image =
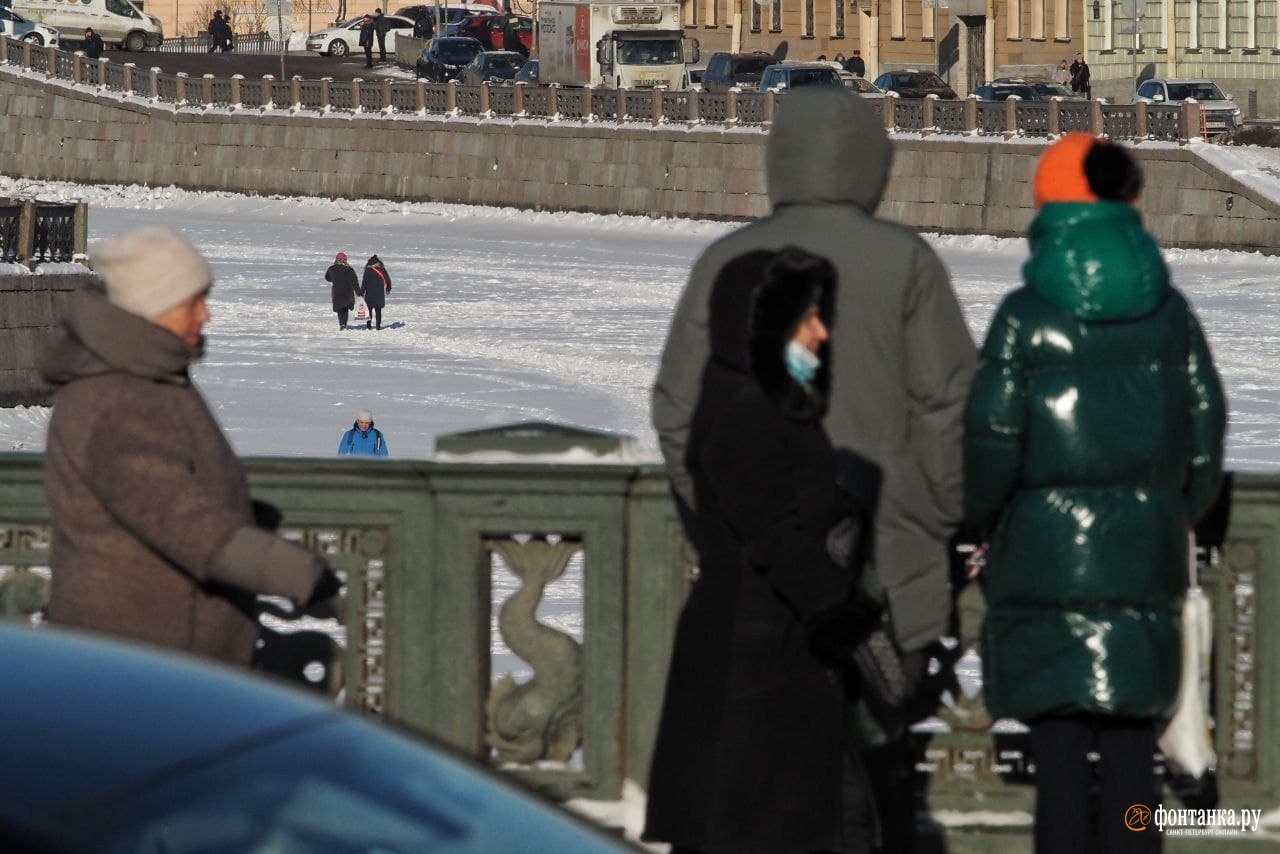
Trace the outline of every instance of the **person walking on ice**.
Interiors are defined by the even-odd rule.
[[[386,296],[392,289],[391,278],[382,261],[375,254],[369,258],[363,271],[360,289],[360,295],[364,298],[369,311],[369,317],[366,323],[366,328],[382,329],[382,311],[385,306]]]
[[[360,289],[355,271],[349,266],[346,252],[337,252],[334,263],[326,271],[325,279],[332,284],[331,291],[332,309],[338,316],[339,330],[346,330],[349,313],[355,306],[355,301]]]
[[[374,427],[373,416],[370,410],[365,409],[358,413],[352,428],[344,433],[339,444],[338,455],[367,456],[388,457],[388,448],[382,432]]]

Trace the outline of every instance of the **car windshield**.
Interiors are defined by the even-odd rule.
[[[1171,83],[1167,84],[1169,99],[1175,101],[1194,99],[1198,101],[1227,100],[1216,85],[1207,81],[1198,83]]]
[[[682,63],[682,44],[679,39],[659,40],[624,40],[617,43],[616,52],[617,62],[622,65],[665,65]]]
[[[736,81],[759,81],[765,68],[774,61],[771,57],[763,57],[758,59],[754,58],[737,60],[733,66],[733,75]]]
[[[518,55],[496,55],[487,58],[487,69],[494,71],[517,71],[523,63],[523,58]]]
[[[137,18],[139,15],[135,9],[128,3],[123,0],[106,0],[106,6],[108,11],[115,14],[127,17]]]
[[[931,72],[912,72],[908,73],[896,73],[892,75],[893,86],[908,88],[943,88],[947,85],[935,74]]]
[[[1072,94],[1068,87],[1060,83],[1044,82],[1038,82],[1033,85],[1035,90],[1042,98],[1059,97],[1070,97]]]
[[[792,88],[807,86],[841,86],[840,79],[833,69],[793,69],[790,74],[789,83]]]
[[[1010,97],[1015,95],[1019,98],[1025,100],[1036,100],[1036,90],[1029,86],[1011,86],[1003,85],[1001,86],[993,87],[991,99],[1001,101],[1006,100]]]
[[[437,52],[442,61],[453,64],[465,64],[471,62],[481,49],[480,44],[473,42],[451,41],[437,42]]]

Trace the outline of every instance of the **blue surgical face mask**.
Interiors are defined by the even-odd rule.
[[[814,378],[822,362],[817,355],[793,339],[789,342],[785,351],[785,361],[788,372],[792,378],[802,385],[809,384]]]

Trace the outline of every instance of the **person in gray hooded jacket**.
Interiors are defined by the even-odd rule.
[[[61,327],[40,356],[40,371],[56,388],[45,457],[45,484],[52,512],[50,622],[127,637],[248,667],[258,632],[254,594],[284,596],[304,605],[336,595],[341,582],[321,557],[256,526],[245,474],[187,370],[203,351],[202,327],[210,318],[204,302],[213,276],[201,254],[175,232],[149,227],[96,244],[90,257],[107,293],[78,293],[71,301]]]
[[[909,229],[873,216],[889,177],[893,149],[881,121],[868,103],[846,89],[796,90],[781,103],[767,141],[766,165],[771,214],[716,241],[697,259],[673,317],[652,396],[652,418],[678,505],[685,514],[697,512],[686,456],[689,429],[709,351],[708,321],[710,288],[726,262],[749,251],[794,245],[833,262],[838,275],[832,343],[830,399],[824,425],[835,447],[852,450],[880,468],[881,486],[874,526],[873,559],[876,574],[884,586],[896,640],[907,653],[923,651],[948,632],[952,608],[947,544],[963,514],[963,415],[969,385],[976,366],[976,350],[943,264],[925,241]],[[893,832],[909,824],[907,815],[885,821],[886,850],[907,850],[893,840]]]

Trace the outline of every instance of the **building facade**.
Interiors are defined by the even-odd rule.
[[[997,76],[1049,75],[1058,62],[1084,50],[1084,4],[1079,0],[774,0],[766,6],[749,0],[681,0],[687,37],[698,39],[703,58],[719,50],[761,50],[794,59],[833,58],[859,50],[866,63],[868,78],[889,69],[909,67],[935,70],[962,95]]]

